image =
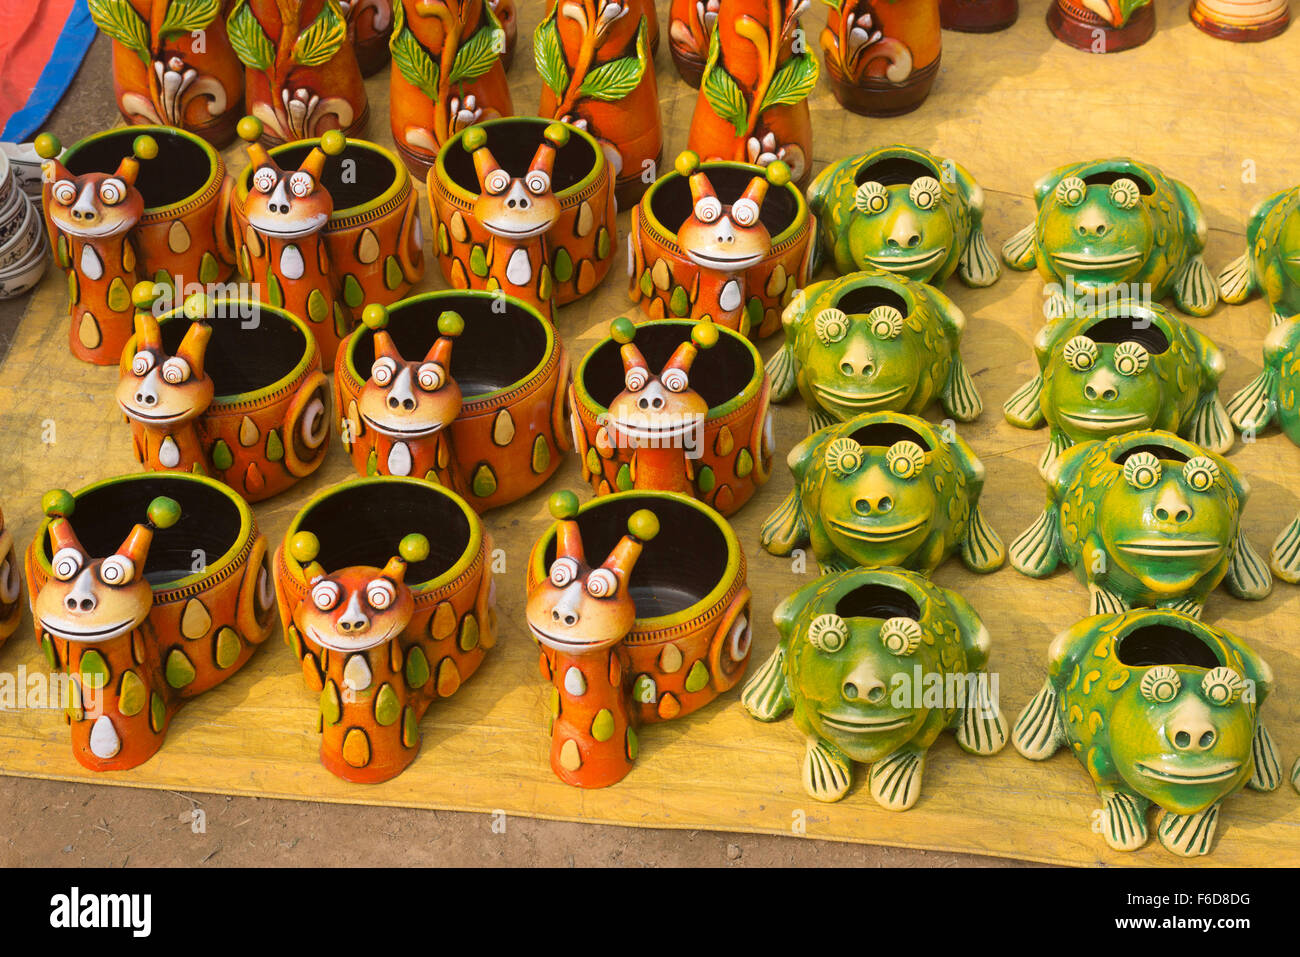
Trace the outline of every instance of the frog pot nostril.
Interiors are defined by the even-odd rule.
[[[1191,738],[1187,732],[1180,731],[1175,734],[1174,742],[1177,747],[1184,750],[1190,748]]]
[[[853,508],[859,513],[865,515],[871,513],[871,503],[866,499],[856,499]]]
[[[888,512],[892,510],[893,503],[891,497],[885,496],[880,499],[877,504],[877,510],[882,513]]]
[[[884,686],[880,684],[875,684],[867,692],[865,696],[868,701],[873,704],[878,704],[885,699],[885,690]]]
[[[846,699],[851,700],[856,700],[859,696],[859,692],[857,686],[851,682],[846,682],[843,686],[843,694]]]
[[[1203,750],[1207,750],[1212,747],[1218,736],[1212,731],[1207,731],[1202,734],[1198,743]]]

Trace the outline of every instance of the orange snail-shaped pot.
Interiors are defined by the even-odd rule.
[[[372,783],[394,778],[416,758],[420,745],[420,719],[435,700],[449,698],[475,672],[496,637],[495,587],[488,561],[492,543],[476,513],[459,496],[423,480],[382,477],[348,481],[318,494],[296,515],[274,560],[280,615],[287,641],[300,662],[306,684],[320,699],[321,761],[329,771],[351,782]]]
[[[11,532],[5,525],[3,513],[0,513],[0,648],[20,623],[22,610],[21,593],[22,583],[21,570],[17,555],[17,549]]]
[[[75,758],[91,771],[122,770],[140,765],[160,749],[171,718],[186,700],[218,685],[240,669],[272,631],[275,603],[267,547],[247,504],[229,489],[200,475],[132,475],[97,483],[73,495],[61,490],[47,494],[42,503],[46,516],[25,558],[36,635],[51,671],[67,675],[67,712]]]

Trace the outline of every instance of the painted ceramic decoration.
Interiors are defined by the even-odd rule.
[[[239,670],[272,631],[274,596],[266,543],[247,504],[229,489],[204,477],[179,474],[128,476],[97,483],[73,495],[58,489],[41,500],[46,517],[26,554],[26,571],[37,636],[51,671],[69,675],[72,698],[67,710],[74,756],[83,766],[96,771],[124,770],[142,764],[161,748],[170,722],[184,701],[212,688]]]
[[[1072,164],[1055,170],[1035,183],[1036,219],[1004,244],[1002,258],[1015,270],[1036,268],[1049,287],[1048,319],[1061,315],[1067,300],[1108,296],[1160,301],[1171,294],[1180,310],[1196,316],[1209,316],[1218,303],[1218,290],[1202,258],[1208,229],[1198,201],[1187,185],[1167,177],[1155,167],[1128,159],[1109,159]]]
[[[1120,52],[1144,44],[1155,32],[1155,12],[1150,0],[1055,0],[1047,12],[1047,23],[1052,33],[1063,42],[1078,49],[1100,54]]]
[[[785,401],[797,390],[807,405],[811,431],[822,428],[866,412],[884,410],[919,414],[938,399],[947,415],[963,423],[979,417],[983,404],[958,350],[966,324],[964,313],[936,288],[897,275],[874,270],[808,285],[784,312],[785,346],[769,360],[768,371],[775,401]]]
[[[688,148],[706,160],[731,160],[765,166],[779,159],[788,166],[790,177],[801,190],[807,186],[812,166],[811,120],[806,98],[815,86],[819,70],[817,60],[799,25],[799,15],[806,11],[812,0],[720,0],[718,15],[710,37],[707,58],[689,134]]]
[[[513,113],[513,107],[501,54],[506,47],[506,34],[500,21],[494,17],[492,4],[477,0],[398,0],[391,44],[393,63],[390,79],[390,121],[394,143],[411,170],[423,175],[434,164],[438,151],[450,137],[477,122]]]
[[[129,123],[174,126],[192,131],[219,147],[230,142],[243,107],[243,69],[227,37],[224,15],[232,5],[221,0],[90,0],[88,7],[96,26],[113,41],[113,79],[118,108]]]
[[[1256,293],[1263,293],[1272,312],[1274,326],[1300,315],[1300,185],[1273,195],[1254,208],[1247,226],[1246,251],[1223,270],[1217,278],[1223,301],[1233,304],[1245,302]]]
[[[985,475],[983,465],[960,436],[915,417],[893,412],[872,412],[812,433],[791,451],[788,460],[794,479],[794,489],[761,528],[761,544],[773,555],[789,555],[795,548],[810,546],[824,573],[856,567],[901,566],[927,575],[958,550],[965,565],[974,572],[988,573],[1002,566],[1006,556],[1004,545],[979,512],[979,499]]]
[[[407,296],[424,274],[423,229],[421,225],[417,194],[405,165],[393,152],[369,141],[350,139],[336,156],[326,153],[317,183],[331,197],[333,208],[319,233],[331,272],[341,281],[341,301],[349,316],[340,311],[328,321],[344,321],[342,335],[351,327],[351,320],[366,303],[389,304]],[[251,164],[237,178],[232,205],[236,246],[241,269],[250,279],[255,275],[254,261],[268,257],[268,244],[247,219],[249,193],[257,190],[253,181],[255,170]],[[299,169],[324,139],[282,145],[267,152],[272,164],[284,172]],[[313,323],[311,309],[300,317]],[[290,201],[296,203],[300,198],[290,190]]]
[[[1019,0],[940,0],[940,15],[943,28],[956,31],[982,33],[1000,31],[1014,24],[1019,14]]]
[[[1190,19],[1203,31],[1217,37],[1238,42],[1262,41],[1282,33],[1290,22],[1289,0],[1192,0],[1189,10]]]
[[[281,622],[309,690],[319,695],[320,762],[332,773],[352,783],[375,783],[395,777],[417,757],[421,743],[420,720],[434,700],[450,698],[475,672],[496,639],[495,587],[489,563],[492,542],[474,511],[457,495],[422,480],[380,476],[341,483],[313,497],[291,521],[284,544],[275,553],[275,577]]]
[[[271,144],[315,137],[333,130],[360,137],[365,131],[369,110],[362,77],[348,32],[347,15],[337,0],[235,0],[227,20],[227,33],[236,54],[246,68],[245,83],[246,109],[264,125],[266,137]]]
[[[22,580],[16,545],[10,529],[6,526],[2,512],[0,515],[0,647],[17,628],[21,619],[22,609],[21,596]]]
[[[699,87],[716,26],[721,0],[671,0],[669,16],[669,50],[679,74],[691,87]]]
[[[1260,601],[1271,592],[1272,578],[1240,527],[1241,514],[1250,486],[1226,459],[1165,431],[1146,430],[1080,443],[1062,451],[1048,471],[1047,507],[1039,519],[1010,546],[1011,562],[1023,574],[1041,579],[1065,562],[1089,590],[1091,614],[1113,614],[1138,606],[1171,607],[1197,617],[1210,592],[1222,581],[1235,597]]]
[[[752,635],[750,600],[745,559],[731,527],[717,513],[687,497],[665,492],[616,493],[579,507],[575,493],[562,491],[551,498],[551,513],[559,520],[535,544],[528,566],[526,619],[532,636],[541,648],[539,664],[543,678],[552,684],[547,725],[552,769],[564,782],[587,789],[616,783],[630,771],[639,751],[638,727],[692,713],[738,683],[748,662]]]
[[[349,41],[353,47],[359,68],[364,76],[368,77],[380,71],[389,61],[389,43],[394,17],[393,0],[338,0],[347,22]]]
[[[984,193],[969,173],[958,164],[913,147],[894,144],[831,165],[820,173],[809,191],[809,205],[818,222],[817,261],[828,260],[840,274],[874,268],[895,272],[914,280],[939,286],[956,271],[967,286],[989,286],[999,278],[1000,267],[983,234]]]
[[[518,30],[517,15],[515,7],[515,0],[486,0],[488,6],[497,19],[503,31],[504,37],[504,50],[501,55],[505,70],[509,71],[513,62]]]
[[[780,327],[780,314],[809,274],[812,233],[816,227],[799,190],[790,182],[784,163],[772,163],[765,169],[741,163],[699,163],[697,155],[688,151],[678,157],[675,170],[654,183],[633,213],[629,242],[629,295],[650,318],[708,319],[751,337],[769,336]]]
[[[553,4],[534,34],[535,61],[542,83],[540,114],[574,125],[596,137],[614,173],[616,201],[621,209],[633,206],[656,177],[655,172],[662,158],[663,137],[657,86],[650,45],[650,23],[656,17],[652,4],[619,0],[566,0]],[[647,9],[649,14],[634,15],[633,6]]]
[[[830,86],[838,101],[852,112],[870,116],[891,116],[913,111],[926,99],[939,71],[941,47],[940,0],[822,0],[830,7],[827,26],[820,36]]]
[[[1054,320],[1040,328],[1034,343],[1039,374],[1014,394],[1004,407],[1005,419],[1017,428],[1032,429],[1047,423],[1050,439],[1038,466],[1044,476],[1061,451],[1079,442],[1098,440],[1138,430],[1155,429],[1176,433],[1213,452],[1226,455],[1234,441],[1228,414],[1218,396],[1218,384],[1227,365],[1224,356],[1214,343],[1161,306],[1119,302]]]
[[[1032,760],[1044,760],[1067,744],[1087,770],[1103,806],[1093,813],[1093,829],[1116,851],[1135,851],[1148,841],[1147,810],[1153,805],[1160,811],[1155,825],[1161,845],[1183,858],[1204,855],[1212,849],[1222,800],[1244,787],[1272,792],[1282,780],[1278,753],[1258,713],[1273,688],[1272,669],[1241,639],[1173,610],[1145,609],[1087,618],[1059,635],[1051,645],[1049,677],[1017,721],[1011,739],[1019,752]]]
[[[595,138],[583,130],[534,117],[513,117],[483,123],[457,134],[445,144],[428,176],[428,194],[442,276],[456,289],[486,289],[494,283],[505,292],[538,307],[550,297],[558,307],[585,296],[599,284],[611,267],[616,214],[611,167]],[[500,226],[514,228],[511,201],[519,209],[520,189],[527,204],[516,218],[533,222],[554,215],[551,226],[541,234],[525,236],[495,235],[480,215],[485,214]],[[541,295],[543,273],[537,256],[545,246],[550,296]],[[484,188],[480,176],[491,176],[496,193]],[[568,139],[560,146],[547,137],[552,136]],[[541,193],[530,192],[530,181]]]
[[[247,501],[256,502],[278,494],[315,471],[324,461],[329,439],[328,385],[313,336],[303,321],[279,309],[248,301],[191,296],[183,308],[155,318],[152,309],[157,287],[147,282],[136,287],[135,334],[123,350],[116,401],[131,426],[133,454],[149,471],[188,472],[212,476],[236,490]]]
[[[665,320],[636,325],[623,316],[612,323],[610,337],[599,341],[576,369],[570,400],[575,447],[581,458],[583,477],[599,495],[634,489],[666,490],[693,496],[728,516],[738,510],[770,476],[774,439],[768,400],[769,388],[758,353],[747,339],[714,323]]]
[[[920,796],[928,749],[945,729],[954,729],[958,746],[973,754],[994,755],[1006,744],[1007,728],[997,704],[997,683],[986,673],[990,644],[988,629],[965,599],[910,570],[861,568],[816,579],[781,602],[772,616],[780,636],[777,648],[742,691],[742,702],[754,718],[771,722],[792,710],[795,726],[806,739],[802,778],[805,791],[816,800],[834,802],[844,797],[853,783],[854,763],[870,764],[869,790],[878,805],[899,812],[913,807]]]
[[[11,299],[27,293],[39,283],[48,267],[49,259],[45,220],[40,202],[43,189],[42,159],[32,144],[0,144],[0,300]]]
[[[536,490],[555,473],[570,445],[564,407],[569,371],[568,358],[552,326],[526,303],[485,292],[446,291],[419,295],[388,308],[369,306],[363,314],[364,322],[339,350],[335,368],[336,409],[343,443],[358,474],[412,476],[445,485],[466,499],[479,513],[514,501]]]

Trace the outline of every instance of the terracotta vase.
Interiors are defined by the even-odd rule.
[[[784,161],[800,190],[806,188],[812,172],[812,132],[807,97],[817,83],[818,60],[806,41],[795,51],[796,36],[801,36],[798,15],[806,10],[811,0],[721,0],[688,139],[688,148],[706,160],[742,161],[764,166],[776,160]]]
[[[537,66],[542,82],[540,114],[570,123],[594,135],[606,155],[615,176],[615,195],[620,209],[634,205],[653,180],[662,157],[662,130],[657,86],[650,43],[650,25],[654,20],[653,6],[638,18],[636,8],[645,8],[645,3],[626,3],[619,0],[568,0],[561,7],[554,4],[533,35]]]
[[[391,43],[394,64],[390,76],[390,113],[392,136],[399,152],[413,172],[424,175],[434,163],[439,150],[451,137],[475,123],[511,114],[513,106],[501,56],[506,44],[506,31],[483,0],[401,0],[395,10],[396,16]]]
[[[941,47],[940,0],[838,0],[829,4],[828,23],[820,38],[831,88],[840,103],[856,113],[873,116],[894,116],[917,108],[928,95],[939,70]]]
[[[513,117],[487,122],[456,134],[443,147],[428,175],[428,195],[441,271],[450,285],[459,289],[501,289],[546,313],[547,299],[559,307],[586,295],[602,281],[612,264],[616,214],[612,171],[596,139],[582,130],[533,117]],[[552,226],[542,234],[514,240],[505,231],[496,236],[482,218],[497,219],[492,210],[517,199],[535,162],[540,170],[552,163],[545,188],[540,177],[534,179],[543,194],[529,193],[528,218],[537,213],[533,197],[550,192],[559,208]],[[557,148],[544,134],[560,126],[568,141]],[[493,194],[482,186],[482,177],[491,175],[506,192]],[[517,228],[507,209],[502,221],[506,229]],[[549,201],[544,201],[540,213],[555,214]],[[543,295],[543,278],[550,278],[550,296]],[[543,274],[539,255],[545,249],[547,268]]]
[[[340,0],[340,5],[346,16],[348,31],[362,75],[368,77],[380,71],[390,61],[389,42],[393,27],[394,11],[394,0]]]
[[[134,457],[148,470],[210,475],[231,487],[247,501],[257,502],[280,493],[315,471],[323,463],[329,440],[329,386],[323,374],[317,343],[304,322],[286,312],[254,301],[196,296],[182,308],[154,317],[152,284],[144,283],[136,291],[135,333],[122,352],[116,400],[131,427]]]
[[[1084,0],[1054,0],[1046,15],[1048,27],[1056,37],[1071,46],[1094,53],[1102,54],[1119,52],[1142,45],[1155,33],[1155,10],[1151,0]]]
[[[553,327],[526,303],[485,292],[449,291],[422,294],[389,307],[367,306],[364,323],[340,347],[335,368],[336,407],[343,444],[359,474],[413,476],[442,484],[465,498],[479,513],[514,501],[536,490],[553,475],[570,446],[564,407],[569,375],[569,360]]]
[[[17,628],[21,620],[22,612],[22,571],[17,554],[17,548],[10,530],[5,524],[3,514],[0,512],[0,647]]]
[[[227,19],[227,31],[236,54],[246,68],[246,110],[263,122],[268,142],[277,143],[319,136],[333,129],[349,135],[363,135],[368,119],[369,107],[344,11],[337,0],[236,0]]]
[[[46,516],[26,554],[26,570],[37,637],[51,671],[67,675],[69,697],[67,710],[75,759],[92,771],[123,770],[140,765],[160,749],[170,721],[185,700],[215,687],[240,669],[272,631],[275,597],[266,543],[247,504],[231,490],[210,479],[190,474],[128,476],[102,481],[73,495],[59,489],[41,500]]]
[[[1300,185],[1276,193],[1256,205],[1247,223],[1245,251],[1221,271],[1218,277],[1218,286],[1223,301],[1234,304],[1243,303],[1261,292],[1270,306],[1273,325],[1282,324],[1300,315]]]
[[[225,20],[234,0],[93,0],[89,4],[90,15],[101,31],[113,41],[113,75],[118,107],[128,123],[173,126],[190,130],[221,148],[233,138],[236,120],[243,115],[243,69],[226,34]]]
[[[963,32],[983,33],[1000,31],[1009,27],[1017,21],[1019,13],[1019,0],[940,0],[940,17],[943,28]]]
[[[692,713],[735,685],[742,677],[749,658],[752,630],[745,558],[730,526],[715,511],[685,496],[663,492],[614,493],[579,507],[576,494],[562,491],[551,498],[551,511],[558,521],[535,543],[528,565],[526,617],[531,635],[541,648],[539,664],[543,678],[551,682],[548,722],[552,770],[566,783],[589,789],[612,785],[629,773],[640,749],[636,728]]]
[[[629,242],[629,296],[651,318],[708,318],[752,338],[766,337],[780,328],[780,313],[808,278],[816,226],[800,190],[788,180],[783,163],[764,168],[742,163],[701,163],[689,152],[678,157],[677,168],[656,181],[633,212]]]
[[[1289,0],[1192,0],[1188,15],[1198,28],[1213,36],[1237,42],[1252,42],[1265,40],[1284,32],[1290,21]]]
[[[614,321],[610,336],[595,345],[576,369],[570,401],[574,439],[582,462],[583,477],[599,495],[634,489],[671,491],[696,497],[726,516],[738,510],[770,476],[774,441],[768,401],[769,387],[758,352],[747,339],[714,323],[664,320],[635,326],[626,317]]]
[[[72,352],[79,357],[103,365],[115,364],[132,329],[131,289],[144,278],[169,286],[173,296],[227,280],[235,260],[228,229],[231,185],[219,154],[206,141],[193,134],[169,127],[128,127],[95,134],[74,144],[58,160],[59,140],[45,133],[37,139],[42,155],[47,157],[43,201],[56,264],[68,271]],[[104,183],[111,179],[123,184],[122,198],[110,205],[104,197]],[[87,228],[84,207],[94,207],[96,226]],[[109,234],[103,230],[106,221],[114,219],[117,229]]]
[[[669,50],[675,65],[682,79],[692,87],[698,88],[708,56],[713,33],[716,27],[721,0],[671,0],[669,11]]]
[[[513,63],[517,38],[518,26],[516,9],[514,0],[486,0],[488,6],[496,17],[504,33],[504,51],[502,55],[502,62],[505,70],[509,71]]]
[[[287,642],[299,660],[307,688],[320,696],[321,763],[332,773],[354,783],[375,783],[395,777],[419,755],[421,717],[435,700],[450,698],[473,674],[496,639],[495,589],[489,564],[492,542],[475,512],[460,498],[445,489],[418,479],[379,477],[344,482],[313,497],[293,519],[274,561],[279,611]]]

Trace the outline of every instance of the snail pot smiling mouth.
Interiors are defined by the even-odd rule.
[[[736,271],[748,268],[758,263],[764,258],[762,254],[736,258],[712,256],[687,249],[684,253],[696,264],[725,271]]]
[[[488,231],[508,239],[527,239],[542,235],[550,229],[553,223],[549,221],[522,229],[514,229],[495,221],[489,220],[484,220],[483,225]]]
[[[249,223],[258,231],[279,239],[297,239],[314,234],[322,227],[328,217],[322,212],[306,218],[298,218],[288,222],[281,219],[273,219],[251,211],[248,215]]]
[[[555,650],[566,651],[579,651],[597,648],[610,643],[602,640],[580,641],[571,641],[559,638],[539,628],[531,622],[528,622],[528,626],[534,637],[543,644]]]
[[[115,624],[104,628],[85,630],[75,629],[47,618],[40,618],[39,623],[42,629],[62,639],[72,641],[90,643],[107,641],[131,630],[141,624],[143,620],[126,619]]]
[[[444,423],[440,423],[430,426],[415,428],[404,428],[377,420],[368,415],[362,414],[362,420],[376,431],[388,437],[400,439],[411,439],[429,436],[439,431],[444,427]]]
[[[336,634],[324,635],[314,626],[309,626],[307,630],[310,637],[318,644],[328,649],[345,653],[364,651],[384,643],[405,627],[405,623],[391,627],[386,631],[373,635],[361,640],[339,638]]]

